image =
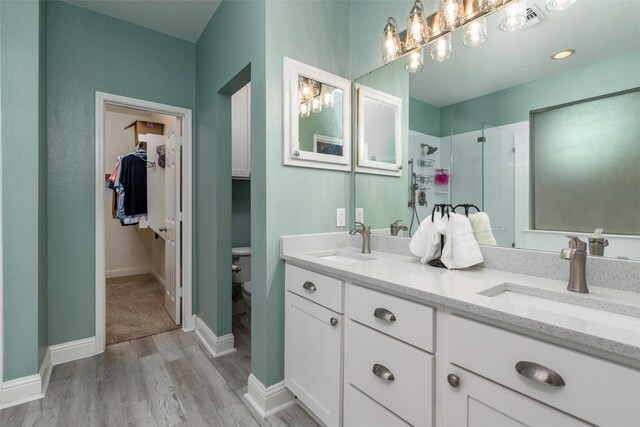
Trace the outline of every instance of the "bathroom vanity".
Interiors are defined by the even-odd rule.
[[[361,255],[345,236],[333,241],[320,234],[315,244],[311,235],[306,241],[282,242],[282,258],[286,261],[285,386],[322,422],[330,426],[370,426],[563,425],[640,426],[640,294],[590,285],[590,294],[579,295],[568,292],[564,281],[480,268],[461,271],[443,270],[420,264],[416,258],[398,253],[408,240],[395,238],[396,253],[376,251],[375,241],[370,255]]]

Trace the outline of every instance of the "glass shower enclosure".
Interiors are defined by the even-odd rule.
[[[435,172],[446,174],[448,183],[435,183],[442,194],[448,194],[449,203],[453,205],[462,204],[473,204],[488,214],[497,245],[503,247],[515,247],[515,138],[514,134],[497,126],[484,122],[480,130],[458,133],[453,129],[450,136],[443,138],[442,148],[449,153],[448,166],[444,160],[441,169]]]

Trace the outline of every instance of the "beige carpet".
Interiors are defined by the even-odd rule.
[[[164,305],[164,289],[148,274],[107,279],[106,293],[107,298],[106,311],[106,344],[109,345],[157,334],[179,328],[173,322]]]

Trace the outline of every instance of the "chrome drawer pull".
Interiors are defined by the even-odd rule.
[[[376,308],[374,311],[373,316],[381,320],[389,322],[393,322],[396,321],[396,316],[390,311],[384,308]]]
[[[314,292],[316,291],[316,287],[315,284],[309,281],[307,281],[303,284],[303,288],[308,291],[310,292]]]
[[[372,371],[375,375],[379,377],[390,382],[394,381],[395,379],[394,375],[389,371],[389,369],[382,365],[378,364],[374,364]]]
[[[563,379],[559,374],[552,370],[536,363],[525,361],[520,361],[515,366],[516,371],[521,375],[533,381],[543,384],[555,387],[562,387],[566,385]]]

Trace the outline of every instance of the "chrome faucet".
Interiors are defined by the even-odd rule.
[[[362,247],[362,253],[367,254],[371,254],[370,243],[370,237],[371,235],[370,226],[367,226],[360,222],[356,222],[356,227],[350,230],[349,234],[354,235],[357,233],[361,234],[363,242]],[[362,226],[362,229],[358,228],[358,225]]]
[[[588,293],[588,289],[586,281],[586,272],[585,272],[587,253],[586,254],[587,244],[579,239],[577,236],[566,236],[570,239],[568,248],[565,248],[560,251],[560,257],[570,261],[570,275],[567,290],[580,293]]]
[[[408,229],[406,226],[402,225],[398,225],[398,223],[402,221],[400,220],[396,220],[395,222],[390,225],[390,231],[392,236],[398,236],[399,231],[407,231]]]

